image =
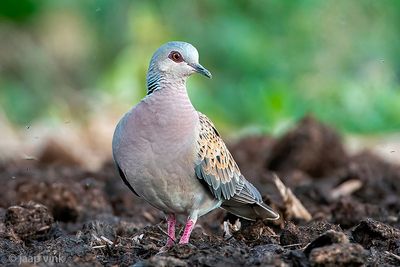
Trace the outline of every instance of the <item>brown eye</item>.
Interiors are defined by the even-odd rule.
[[[175,62],[177,62],[178,63],[183,61],[183,58],[179,52],[173,51],[169,54],[169,56],[168,57]]]

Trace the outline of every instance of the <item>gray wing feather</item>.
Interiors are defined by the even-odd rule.
[[[262,198],[258,190],[249,182],[244,178],[232,156],[211,121],[204,115],[199,112],[200,127],[199,136],[197,139],[197,158],[195,166],[196,177],[204,182],[215,197],[219,200],[224,200],[221,207],[245,219],[254,220],[258,218],[267,219],[279,219],[279,214],[275,212],[268,206],[263,203]]]
[[[232,198],[237,198],[245,202],[247,198],[250,203],[254,203],[255,200],[249,197],[255,194],[240,193],[246,184],[251,185],[252,190],[257,190],[242,176],[237,165],[222,139],[212,123],[205,115],[199,113],[200,125],[200,129],[199,138],[197,139],[198,151],[198,159],[196,163],[195,170],[196,175],[199,179],[203,179],[208,184],[209,188],[215,197],[220,200],[228,200]],[[243,198],[240,194],[244,194]]]

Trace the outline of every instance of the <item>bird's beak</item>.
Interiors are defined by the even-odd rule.
[[[205,68],[201,65],[197,63],[188,63],[188,65],[192,67],[196,72],[205,76],[209,78],[212,78],[212,74]]]

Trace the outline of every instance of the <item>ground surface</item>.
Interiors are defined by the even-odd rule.
[[[387,163],[367,151],[354,156],[347,155],[337,134],[333,130],[307,117],[294,129],[278,140],[263,136],[246,138],[230,146],[232,152],[245,176],[259,188],[268,203],[282,214],[282,219],[275,222],[241,222],[240,230],[235,232],[236,219],[221,210],[215,211],[201,219],[192,236],[191,244],[182,246],[178,245],[164,253],[158,253],[166,240],[165,230],[166,226],[161,213],[148,205],[131,193],[116,174],[111,163],[107,164],[99,171],[95,173],[84,171],[64,154],[44,151],[42,157],[34,161],[14,162],[0,166],[0,265],[35,264],[45,266],[57,261],[63,265],[110,266],[114,265],[157,266],[242,266],[264,265],[286,266],[325,266],[400,265],[400,167]],[[272,182],[275,171],[311,214],[313,219],[307,222],[291,212],[291,200],[284,200]],[[224,235],[223,222],[228,219],[234,225],[231,229],[232,236]]]

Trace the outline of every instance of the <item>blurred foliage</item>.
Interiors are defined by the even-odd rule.
[[[86,1],[52,0],[1,0],[0,6],[0,109],[12,122],[22,125],[39,118],[63,120],[73,117],[83,121],[87,113],[99,106],[111,107],[120,112],[137,102],[145,93],[145,75],[150,57],[161,44],[171,40],[183,40],[194,44],[200,52],[201,63],[213,73],[212,81],[202,77],[190,78],[189,92],[196,107],[211,117],[221,127],[231,129],[247,126],[255,126],[263,131],[278,132],[308,112],[344,131],[366,133],[396,131],[400,130],[400,88],[399,84],[400,54],[400,2],[396,0],[366,0],[354,1],[340,0],[318,1],[258,1],[205,0],[201,1],[120,1],[97,0]]]

